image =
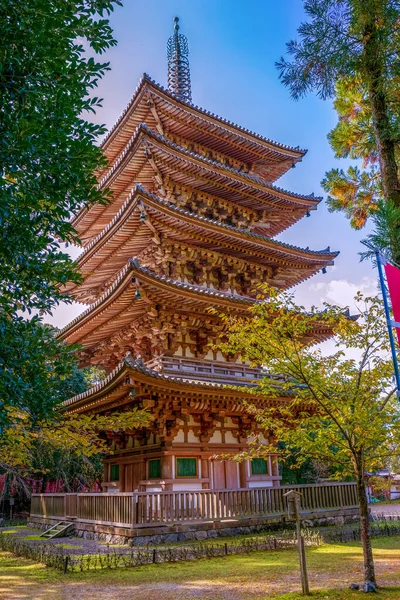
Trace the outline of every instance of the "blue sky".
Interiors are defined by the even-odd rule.
[[[296,29],[304,17],[301,0],[249,0],[125,0],[125,6],[117,9],[110,19],[119,46],[109,51],[106,57],[111,63],[111,70],[100,84],[99,91],[105,102],[95,119],[112,127],[129,100],[144,71],[165,87],[167,76],[166,43],[173,30],[173,16],[179,15],[181,30],[189,39],[193,103],[278,142],[309,149],[303,161],[277,182],[279,186],[300,193],[323,195],[320,182],[326,171],[335,166],[346,166],[346,162],[335,160],[327,140],[327,134],[337,121],[331,102],[324,102],[311,95],[297,102],[291,101],[288,90],[280,83],[274,64],[285,52],[285,43],[296,36]],[[376,276],[369,263],[359,263],[360,240],[366,232],[355,232],[341,214],[330,214],[322,201],[318,210],[282,234],[279,238],[296,245],[318,249],[330,247],[341,251],[334,268],[330,267],[326,275],[319,274],[297,288],[297,296],[304,304],[319,304],[325,300],[347,306],[357,289],[373,292],[376,286]],[[58,308],[51,322],[62,327],[83,310],[79,305]]]

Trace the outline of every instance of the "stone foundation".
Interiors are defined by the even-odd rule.
[[[81,538],[115,544],[128,544],[134,546],[143,546],[153,544],[172,543],[199,540],[204,540],[212,538],[254,534],[262,532],[278,530],[295,526],[284,517],[279,516],[271,518],[253,518],[237,520],[230,520],[196,523],[186,523],[136,528],[132,529],[107,525],[83,523],[76,521],[74,535]],[[317,511],[303,515],[303,526],[308,527],[339,526],[358,521],[358,511],[354,509],[342,509],[344,510]],[[29,527],[47,529],[57,523],[60,519],[30,517]]]

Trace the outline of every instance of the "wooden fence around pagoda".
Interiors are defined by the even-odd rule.
[[[101,493],[72,493],[32,494],[31,507],[31,517],[54,518],[61,520],[72,520],[88,524],[109,525],[132,528],[183,523],[192,523],[231,519],[239,520],[248,518],[283,517],[287,509],[284,493],[293,489],[301,492],[301,508],[304,514],[322,511],[357,508],[356,488],[355,483],[325,483],[314,485],[283,486],[276,488],[261,488],[230,490],[205,490],[195,491],[120,493],[113,494]]]

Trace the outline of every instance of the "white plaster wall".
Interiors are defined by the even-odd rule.
[[[184,443],[185,439],[184,438],[184,432],[183,430],[179,430],[173,441],[175,443]]]
[[[225,443],[235,444],[238,443],[237,439],[234,437],[232,432],[230,431],[226,431],[225,434]]]
[[[189,430],[188,433],[188,443],[198,443],[199,441],[199,439],[194,435],[193,431]]]
[[[200,483],[192,483],[186,482],[188,483],[181,482],[183,483],[174,483],[173,486],[173,491],[192,491],[201,490],[202,488],[202,484]]]
[[[250,481],[248,484],[249,488],[266,488],[273,487],[273,482],[271,481]]]
[[[215,431],[209,442],[210,444],[213,443],[222,443],[222,436],[220,431]]]

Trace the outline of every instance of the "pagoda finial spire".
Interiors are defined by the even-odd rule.
[[[185,101],[192,102],[191,91],[190,70],[188,57],[189,53],[188,41],[185,35],[179,33],[179,17],[174,17],[174,34],[168,40],[167,46],[168,68],[168,90],[180,99]]]

